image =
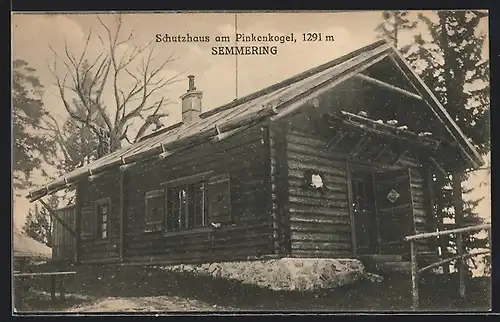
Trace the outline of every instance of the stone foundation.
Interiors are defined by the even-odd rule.
[[[358,260],[354,259],[297,258],[283,258],[279,259],[213,263],[194,265],[183,264],[170,266],[163,266],[161,269],[182,272],[190,272],[218,278],[230,279],[239,281],[245,284],[250,284],[277,290],[309,291],[328,288],[333,288],[352,283],[366,276],[364,265]]]

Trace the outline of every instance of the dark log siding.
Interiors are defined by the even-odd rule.
[[[124,261],[159,260],[186,262],[192,260],[208,261],[222,258],[228,260],[238,257],[250,257],[273,253],[273,236],[271,216],[266,205],[270,204],[269,166],[267,132],[264,126],[255,126],[215,143],[208,143],[186,149],[163,160],[153,159],[128,168],[124,188],[125,204],[124,237]],[[230,181],[232,222],[216,229],[204,228],[191,230],[188,235],[182,234],[168,235],[161,231],[145,232],[145,192],[161,188],[161,183],[205,172],[213,171],[214,175],[229,173],[231,177]]]
[[[432,223],[430,211],[428,204],[428,195],[427,188],[426,175],[425,170],[413,168],[410,172],[410,184],[413,207],[413,213],[415,225],[415,233],[418,234],[432,231]],[[429,251],[432,244],[429,239],[418,241],[417,246],[419,251]]]
[[[307,120],[294,118],[272,123],[265,123],[253,126],[217,142],[210,142],[186,148],[164,159],[155,157],[128,167],[123,174],[123,189],[121,189],[120,169],[116,169],[101,176],[92,182],[84,182],[80,187],[78,209],[94,205],[95,201],[104,198],[111,198],[108,240],[85,239],[80,242],[80,257],[84,262],[101,261],[120,261],[134,263],[157,262],[179,263],[220,261],[258,257],[264,255],[302,257],[354,257],[351,215],[349,206],[347,165],[353,163],[381,171],[414,165],[419,161],[403,159],[396,165],[389,165],[381,159],[376,163],[349,160],[349,153],[343,150],[327,150],[328,139],[323,135],[318,135]],[[220,228],[202,227],[181,232],[147,231],[145,223],[145,194],[149,191],[160,189],[162,183],[210,171],[215,175],[230,174],[231,213],[232,221],[224,224]],[[417,169],[411,171],[411,191],[413,200],[416,232],[429,231],[428,219],[429,215],[424,174]],[[323,176],[324,192],[309,188],[304,179],[305,170],[319,171]],[[121,219],[123,227],[122,240],[120,234]],[[124,211],[120,219],[120,205]]]
[[[305,117],[301,114],[282,122],[287,124],[285,139],[279,146],[283,146],[286,151],[286,160],[281,162],[286,163],[286,196],[284,220],[289,230],[291,257],[350,257],[355,256],[352,233],[347,180],[349,165],[371,169],[376,172],[404,168],[411,168],[411,193],[413,198],[415,221],[415,226],[417,233],[430,231],[429,224],[428,196],[425,192],[424,171],[419,166],[421,162],[410,154],[399,160],[398,164],[389,164],[395,157],[389,150],[385,158],[381,158],[375,163],[361,159],[351,160],[348,151],[338,148],[327,151],[328,139],[317,132],[314,116]],[[325,189],[323,193],[305,186],[304,175],[306,170],[314,170],[323,174]],[[420,250],[429,251],[429,245],[421,245]]]
[[[119,205],[120,201],[119,196],[119,182],[120,174],[118,168],[100,176],[92,182],[87,181],[82,184],[79,201],[81,209],[88,207],[95,209],[95,202],[100,199],[109,198],[111,202],[110,213],[108,216],[108,238],[104,240],[98,240],[96,234],[97,216],[94,210],[94,230],[92,238],[81,238],[79,248],[79,259],[83,262],[105,261],[108,262],[118,261],[119,257]]]
[[[348,256],[352,254],[351,238],[345,162],[340,159],[337,153],[325,151],[326,142],[314,135],[293,131],[289,131],[286,136],[286,150],[288,161],[288,192],[287,211],[289,218],[292,256],[309,257],[331,257]],[[304,170],[317,170],[324,175],[324,185],[325,189],[323,193],[306,186],[304,180]]]
[[[272,205],[271,203],[274,231],[274,245],[276,254],[289,255],[291,251],[289,224],[285,209],[288,203],[288,174],[286,148],[286,124],[271,125],[269,128],[270,160],[270,178],[272,190],[271,193]]]

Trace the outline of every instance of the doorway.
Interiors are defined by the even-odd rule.
[[[368,254],[376,254],[378,247],[378,229],[375,205],[375,198],[373,181],[373,177],[372,173],[364,171],[354,171],[351,175],[352,199],[352,210],[354,213],[355,231],[356,243],[356,252],[361,255]]]
[[[411,192],[409,169],[388,170],[380,172],[375,172],[363,169],[359,170],[351,171],[351,209],[354,215],[356,247],[356,252],[361,255],[379,254],[404,254],[408,252],[408,243],[404,241],[404,237],[413,234],[415,230]]]

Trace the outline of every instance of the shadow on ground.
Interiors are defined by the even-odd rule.
[[[90,296],[94,298],[117,297],[123,298],[134,297],[171,296],[187,298],[203,302],[208,305],[228,310],[251,311],[361,311],[409,311],[411,306],[410,280],[408,276],[396,276],[386,279],[382,282],[373,282],[364,280],[332,290],[305,293],[299,292],[279,292],[226,280],[193,275],[188,273],[166,272],[154,267],[76,266],[71,269],[78,271],[76,276],[68,279],[66,286],[67,292]],[[420,288],[421,308],[427,310],[462,310],[485,311],[489,309],[490,280],[483,278],[473,280],[469,287],[469,295],[466,301],[458,301],[456,284],[440,278],[421,282]],[[48,281],[33,281],[36,288],[48,288]],[[55,268],[42,265],[35,270],[49,270]]]

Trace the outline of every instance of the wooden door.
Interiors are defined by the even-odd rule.
[[[351,177],[352,205],[352,210],[354,214],[356,245],[356,252],[359,254],[372,254],[376,253],[377,247],[377,226],[375,209],[374,204],[374,191],[371,173],[361,172],[352,172]]]
[[[376,210],[378,223],[380,252],[383,254],[405,254],[409,252],[409,247],[408,243],[404,241],[404,237],[415,233],[409,169],[403,169],[399,170],[391,170],[374,174],[374,189]]]

